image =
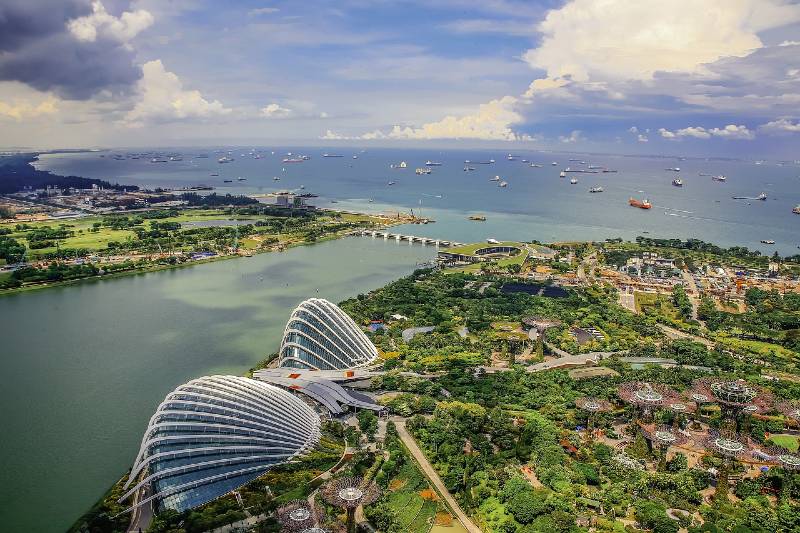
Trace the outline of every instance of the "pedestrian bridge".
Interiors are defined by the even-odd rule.
[[[386,231],[368,230],[358,230],[350,234],[358,236],[367,236],[375,238],[382,238],[386,240],[406,241],[410,244],[417,243],[425,245],[431,244],[440,247],[448,247],[463,246],[463,243],[434,238],[392,233]]]

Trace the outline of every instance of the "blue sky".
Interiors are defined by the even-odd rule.
[[[505,145],[531,148],[698,155],[797,158],[800,135],[800,4],[786,0],[605,0],[527,1],[498,0],[241,2],[178,0],[5,0],[0,7],[0,146],[14,147],[314,144],[485,146]]]

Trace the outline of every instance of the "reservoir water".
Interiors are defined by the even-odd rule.
[[[62,532],[129,468],[137,451],[143,430],[159,402],[174,387],[194,377],[215,373],[241,374],[278,347],[285,322],[294,306],[307,297],[323,297],[336,302],[381,286],[412,271],[418,262],[430,261],[436,253],[432,247],[354,237],[271,253],[190,267],[0,297],[0,406],[0,480],[0,530],[6,532]]]

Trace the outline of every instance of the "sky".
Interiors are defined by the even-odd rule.
[[[275,145],[475,146],[700,156],[800,159],[800,2],[785,0],[350,0],[298,2],[187,0],[3,0],[0,4],[0,148],[38,148]]]

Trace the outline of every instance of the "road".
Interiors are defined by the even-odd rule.
[[[426,476],[431,482],[464,527],[470,533],[481,533],[481,531],[461,509],[457,502],[452,496],[424,454],[418,446],[413,438],[408,432],[405,426],[405,419],[398,417],[393,417],[392,420],[395,424],[399,435],[401,439],[417,462]]]

